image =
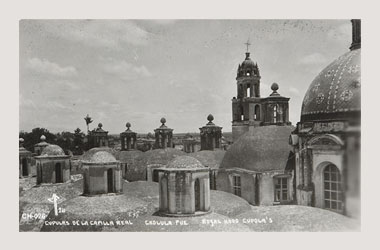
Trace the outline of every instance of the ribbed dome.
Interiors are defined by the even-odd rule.
[[[294,130],[294,126],[277,126],[273,125],[271,126],[264,126],[255,128],[245,133],[234,143],[231,146],[226,153],[220,167],[226,169],[237,168],[261,172],[273,170],[284,170],[287,164],[292,148],[289,144],[289,139],[290,133]]]
[[[361,107],[360,100],[361,102],[361,49],[356,49],[346,53],[334,61],[323,70],[319,74],[312,82],[307,91],[303,101],[301,115],[301,122],[320,120],[345,119],[356,117],[360,113]]]
[[[42,151],[41,156],[65,156],[65,154],[62,148],[57,145],[49,144],[49,145],[45,147]]]
[[[181,156],[174,158],[167,166],[166,168],[169,169],[205,169],[205,168],[198,160],[193,157],[187,156]]]

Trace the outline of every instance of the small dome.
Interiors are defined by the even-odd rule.
[[[120,159],[119,158],[120,151],[115,150],[107,147],[95,147],[97,148],[93,148],[85,152],[80,158],[80,160],[85,161],[91,161],[92,156],[98,152],[104,151],[109,153],[113,155],[116,159]]]
[[[225,169],[238,168],[261,172],[276,170],[285,170],[292,148],[289,144],[289,139],[290,133],[294,130],[294,126],[278,126],[273,125],[269,126],[264,126],[255,128],[242,135],[237,141],[232,144],[225,154],[220,167]]]
[[[110,163],[117,162],[116,158],[110,153],[106,151],[99,151],[95,153],[94,153],[88,161],[94,163]]]
[[[51,144],[47,146],[42,150],[41,156],[65,156],[65,154],[63,150],[60,146]]]
[[[360,101],[361,103],[361,62],[360,58],[361,54],[361,49],[356,49],[346,53],[334,61],[319,73],[319,75],[313,80],[306,93],[302,104],[301,117],[301,122],[309,121],[335,119],[342,119],[353,117],[361,110]]]
[[[171,169],[203,169],[205,168],[198,160],[193,157],[187,156],[180,156],[175,158],[170,162],[169,163],[166,168]]]
[[[41,141],[45,141],[46,139],[45,135],[41,135],[40,139]]]

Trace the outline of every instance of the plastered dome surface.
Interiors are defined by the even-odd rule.
[[[247,132],[240,137],[226,152],[221,164],[220,168],[223,169],[237,168],[261,172],[275,170],[281,170],[285,169],[292,148],[289,144],[289,137],[291,132],[295,128],[292,126],[263,126]]]
[[[65,156],[65,154],[62,148],[57,145],[53,145],[51,144],[47,146],[42,150],[41,156]]]
[[[205,168],[198,160],[193,157],[189,156],[179,156],[170,161],[166,168],[169,169],[203,169]]]

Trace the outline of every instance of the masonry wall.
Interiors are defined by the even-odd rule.
[[[37,167],[37,184],[44,183],[56,183],[56,176],[55,167],[56,163],[60,163],[61,164],[61,168],[62,182],[66,182],[70,180],[70,167],[69,160],[56,160],[46,159],[42,159],[37,161],[38,166]]]

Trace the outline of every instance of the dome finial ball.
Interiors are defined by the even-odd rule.
[[[102,126],[102,123],[99,123],[98,126],[100,128],[102,128],[103,124]]]
[[[271,86],[271,88],[273,91],[277,91],[279,89],[279,85],[277,83],[273,83]]]
[[[207,118],[208,121],[211,122],[215,119],[214,118],[212,114],[209,114]]]
[[[131,124],[128,122],[127,121],[126,126],[128,129],[131,127]]]
[[[163,116],[163,118],[161,118],[160,122],[163,124],[167,123],[166,122],[166,120]]]

